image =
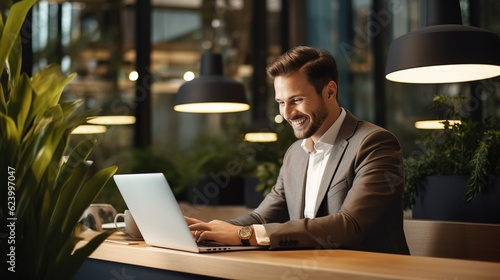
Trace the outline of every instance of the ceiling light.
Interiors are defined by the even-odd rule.
[[[93,117],[87,121],[87,123],[101,125],[128,125],[133,124],[137,121],[136,120],[135,116],[122,116],[116,115],[118,116],[99,116]]]
[[[81,125],[77,127],[72,131],[72,134],[99,134],[104,133],[108,130],[107,129],[105,126],[99,125]]]
[[[136,118],[134,115],[134,109],[136,105],[124,98],[119,97],[117,98],[113,98],[107,101],[102,107],[98,115],[90,117],[86,122],[90,124],[103,125],[128,125],[136,123]]]
[[[456,124],[460,124],[462,122],[459,120],[426,120],[422,121],[419,121],[415,122],[415,127],[418,129],[445,129],[446,126],[452,126]]]
[[[250,142],[276,142],[278,139],[278,135],[274,132],[248,132],[250,133],[246,133],[244,137],[244,140]]]
[[[250,142],[276,142],[278,139],[278,134],[272,129],[267,120],[257,120],[252,122],[249,129],[245,135],[244,136],[244,140]]]
[[[500,39],[497,34],[475,27],[462,25],[460,6],[458,0],[428,0],[427,5],[427,26],[418,30],[404,35],[394,40],[391,44],[388,56],[386,70],[386,79],[397,82],[426,84],[464,82],[490,78],[500,75]]]
[[[221,54],[209,53],[202,54],[201,63],[200,76],[183,84],[179,89],[176,100],[174,111],[194,113],[223,113],[247,111],[250,107],[247,101],[244,88],[242,84],[231,79],[223,76],[222,59]]]

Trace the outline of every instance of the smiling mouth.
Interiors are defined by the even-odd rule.
[[[289,122],[293,125],[291,126],[297,127],[301,126],[307,119],[307,117],[299,117],[301,118],[291,119]]]

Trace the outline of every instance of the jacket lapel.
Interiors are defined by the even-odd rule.
[[[319,208],[320,207],[329,188],[333,182],[334,176],[345,153],[345,151],[349,143],[348,140],[354,133],[356,129],[357,125],[358,119],[347,110],[346,111],[346,116],[340,130],[334,143],[333,148],[327,163],[327,167],[324,172],[321,182],[316,203],[315,209],[315,213],[317,213]],[[304,184],[304,190],[305,188],[305,182]]]
[[[297,199],[289,200],[295,202],[300,203],[300,205],[296,205],[289,207],[289,211],[291,210],[295,212],[291,213],[291,218],[295,217],[299,219],[305,218],[304,217],[305,199],[306,179],[309,157],[304,151],[299,151],[304,153],[305,156],[302,156],[297,159],[296,166],[298,167],[297,171],[299,171],[295,174],[297,177],[297,185],[302,187],[295,193],[298,195]]]

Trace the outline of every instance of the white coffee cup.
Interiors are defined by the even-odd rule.
[[[120,213],[115,216],[114,221],[115,227],[119,230],[131,236],[132,237],[137,238],[142,237],[142,235],[130,211],[125,209],[124,213]],[[118,224],[118,219],[121,219],[119,218],[123,218],[125,223],[125,227],[120,227]]]
[[[102,231],[102,225],[107,223],[111,223],[117,213],[116,209],[110,204],[90,204],[88,208],[84,212],[80,219],[80,223],[86,227],[91,229],[95,231]]]

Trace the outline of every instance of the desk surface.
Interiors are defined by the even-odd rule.
[[[123,263],[165,270],[223,278],[240,279],[331,279],[335,276],[345,279],[474,279],[500,279],[500,263],[459,260],[451,259],[396,255],[345,250],[315,250],[273,251],[265,250],[207,253],[191,253],[148,246],[141,241],[136,245],[124,245],[104,242],[89,258],[114,262]]]

